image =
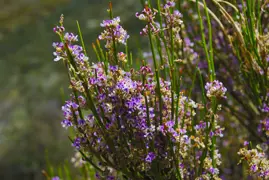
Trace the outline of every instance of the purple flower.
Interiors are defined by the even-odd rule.
[[[130,110],[134,110],[139,109],[140,105],[141,107],[142,102],[140,101],[142,101],[142,97],[140,96],[136,97],[133,97],[130,99],[131,100],[126,102],[127,106]]]
[[[86,100],[83,96],[79,96],[78,98],[79,104],[80,107],[84,107],[86,104]]]
[[[126,30],[123,29],[122,26],[119,25],[120,21],[120,17],[117,17],[111,20],[104,20],[100,25],[106,29],[99,35],[99,39],[102,40],[106,40],[106,44],[105,47],[109,49],[112,48],[113,42],[113,40],[118,43],[120,43],[126,45],[127,40],[129,37],[129,36],[126,31]]]
[[[57,176],[55,176],[50,179],[52,180],[59,180],[61,179]]]
[[[80,149],[81,147],[81,143],[85,143],[87,141],[83,138],[78,137],[73,141],[72,146],[76,148],[76,149]]]
[[[249,144],[249,142],[248,141],[244,141],[244,146],[248,146]]]
[[[150,8],[146,7],[141,11],[143,12],[139,13],[138,12],[135,14],[138,19],[140,20],[144,20],[149,22],[153,22],[154,18],[155,18],[156,12],[153,12]]]
[[[183,135],[183,138],[182,138],[185,144],[190,144],[191,140],[190,139],[187,135]]]
[[[140,20],[147,21],[148,23],[149,24],[145,26],[140,33],[140,35],[148,35],[148,32],[149,30],[154,34],[158,33],[160,30],[160,28],[154,20],[155,18],[156,12],[154,12],[150,9],[152,8],[145,7],[142,11],[141,13],[136,12],[136,17]]]
[[[146,158],[145,159],[146,162],[151,163],[156,157],[156,156],[154,152],[149,152]]]
[[[150,74],[152,72],[150,67],[146,66],[141,66],[140,71],[141,74],[146,75]]]
[[[55,57],[54,61],[65,60],[69,60],[68,54],[71,53],[72,57],[75,61],[77,65],[77,68],[78,70],[83,72],[83,71],[87,70],[88,62],[88,57],[82,52],[83,50],[82,46],[71,44],[78,41],[78,36],[72,33],[68,33],[68,31],[64,36],[64,43],[60,43],[56,42],[51,45],[55,48],[55,52],[53,54]],[[66,46],[64,44],[65,42]],[[61,35],[62,37],[62,32]],[[59,32],[58,33],[59,35]]]
[[[206,127],[206,122],[201,122],[197,125],[195,125],[195,129],[198,130],[207,128]]]
[[[77,110],[79,106],[79,105],[73,102],[72,101],[71,106],[73,109],[73,110]]]
[[[215,135],[221,137],[223,137],[223,128],[217,128],[215,131]]]
[[[69,43],[73,42],[77,42],[78,40],[78,36],[73,34],[74,33],[69,33],[67,32],[64,36],[64,40],[68,41]]]
[[[252,172],[256,172],[258,169],[257,165],[255,164],[253,164],[250,168],[250,169]]]
[[[212,137],[216,134],[212,131],[210,131],[209,136]]]
[[[103,20],[103,21],[100,25],[101,27],[105,27],[116,26],[120,23],[120,17],[117,17],[111,20]]]
[[[175,2],[171,1],[166,1],[168,2],[164,5],[164,9],[168,9],[175,6]]]
[[[110,65],[109,67],[110,71],[115,72],[118,70],[118,66],[114,66]]]
[[[189,38],[185,38],[184,41],[186,46],[191,47],[195,44],[194,43],[193,44]]]
[[[269,105],[268,105],[265,103],[264,103],[261,109],[262,112],[267,112],[265,113],[269,112]]]
[[[64,32],[65,30],[66,29],[62,26],[57,26],[53,28],[53,31],[56,33],[60,34]]]
[[[259,133],[264,132],[265,132],[265,133],[269,138],[269,118],[265,118],[264,120],[261,120],[258,126],[258,132],[261,132]]]
[[[96,172],[95,177],[97,179],[101,179],[101,177],[98,172],[97,174]]]
[[[72,126],[72,122],[70,121],[65,119],[65,121],[64,119],[61,123],[62,127],[67,128]]]
[[[168,128],[173,128],[173,127],[175,124],[175,122],[173,121],[168,121],[167,120],[166,125]]]
[[[73,120],[73,116],[76,116],[78,114],[77,109],[79,106],[75,103],[71,101],[66,101],[66,104],[63,106],[62,107],[63,114],[65,119],[71,121]],[[68,122],[64,122],[65,125]]]
[[[216,168],[211,167],[210,169],[209,167],[209,172],[214,175],[217,174],[219,174],[219,170]]]
[[[78,125],[81,126],[85,125],[86,124],[85,120],[81,119],[79,120],[78,121]]]
[[[64,50],[64,45],[61,41],[61,43],[57,42],[55,42],[51,45],[55,48],[55,52],[53,52],[54,57],[55,55],[54,61],[58,61],[65,58],[64,55],[65,55]]]
[[[217,80],[212,81],[214,82],[207,82],[205,86],[205,88],[207,91],[206,95],[207,95],[208,98],[210,98],[214,96],[214,97],[225,98],[226,98],[225,94],[227,90],[223,85],[222,83]]]
[[[105,179],[110,180],[115,180],[115,177],[113,176],[107,176],[107,178]]]

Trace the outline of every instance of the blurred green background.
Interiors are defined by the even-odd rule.
[[[70,160],[74,152],[67,137],[67,132],[62,128],[60,123],[62,118],[61,111],[62,100],[60,89],[63,88],[68,94],[67,85],[68,84],[63,64],[54,62],[52,54],[53,50],[51,42],[58,41],[57,36],[53,33],[52,29],[58,22],[60,14],[65,14],[65,26],[68,31],[77,32],[76,27],[76,19],[80,22],[81,27],[87,48],[90,52],[90,60],[96,59],[91,50],[91,43],[95,41],[101,31],[99,25],[102,20],[108,18],[107,10],[108,0],[0,0],[0,80],[1,84],[0,93],[0,180],[10,180],[14,179],[27,180],[45,179],[42,175],[41,171],[46,168],[45,152],[48,151],[48,155],[51,163],[57,165],[66,160]],[[133,36],[139,36],[139,28],[138,23],[133,14],[141,8],[140,4],[138,0],[112,0],[115,15],[120,15],[125,28]],[[135,47],[135,43],[130,43]]]

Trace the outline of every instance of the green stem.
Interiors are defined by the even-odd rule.
[[[87,56],[87,54],[84,42],[83,37],[82,35],[80,26],[78,21],[76,21],[79,34],[79,35],[83,49],[85,56]]]
[[[203,0],[204,7],[205,7],[204,9],[206,16],[208,28],[209,36],[209,53],[210,61],[211,65],[210,74],[211,81],[215,80],[215,75],[216,77],[214,63],[213,47],[212,33],[212,29],[211,20],[209,15],[207,6],[205,0]]]
[[[196,6],[198,14],[200,25],[201,39],[202,37],[202,43],[205,53],[207,61],[209,67],[208,68],[208,73],[210,77],[210,80],[213,81],[214,79],[213,73],[212,72],[213,70],[211,66],[211,58],[208,52],[208,48],[206,42],[204,30],[203,20],[202,19],[200,11],[198,4],[198,0],[196,0]],[[206,9],[206,7],[203,8]]]
[[[153,60],[154,64],[155,71],[155,75],[157,83],[156,93],[157,93],[159,100],[160,122],[161,125],[162,123],[162,97],[160,89],[160,84],[159,71],[157,65],[156,57],[154,48],[153,43],[152,36],[150,28],[150,24],[149,27],[148,32],[149,37],[150,45],[152,53]]]

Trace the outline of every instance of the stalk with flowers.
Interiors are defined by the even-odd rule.
[[[207,62],[208,72],[202,72],[199,68],[196,60],[200,58],[186,32],[183,17],[176,7],[181,7],[181,2],[167,1],[163,4],[157,0],[156,7],[150,2],[140,1],[144,7],[142,11],[135,14],[138,19],[146,23],[140,34],[143,38],[148,38],[153,67],[144,59],[140,59],[141,67],[132,67],[132,54],[128,49],[128,39],[131,38],[120,23],[120,17],[114,17],[111,2],[108,10],[110,19],[102,21],[101,26],[104,30],[93,45],[93,49],[96,54],[97,62],[93,63],[88,57],[79,26],[79,35],[66,32],[64,26],[64,16],[60,18],[59,25],[54,28],[54,32],[59,36],[60,42],[53,43],[55,61],[62,61],[67,70],[71,92],[70,97],[62,108],[64,119],[61,123],[63,127],[75,131],[74,136],[70,137],[72,144],[81,154],[84,160],[96,169],[96,179],[174,179],[185,180],[219,179],[221,159],[217,141],[222,137],[224,128],[220,125],[219,116],[222,101],[226,101],[226,87],[217,79],[214,60],[213,35],[211,16],[216,19],[215,15],[207,6],[207,1],[195,1],[201,37],[202,52]],[[267,157],[256,155],[260,158],[265,158],[265,166],[260,170],[266,179],[269,175]],[[195,87],[199,89],[198,93],[199,97],[194,101],[192,97]],[[245,149],[239,151],[240,156],[249,156],[249,151]],[[261,122],[261,130],[266,129],[268,122]],[[187,82],[192,82],[187,91],[183,91]],[[202,5],[206,19],[205,23],[200,9]],[[192,74],[185,66],[194,68]],[[252,161],[248,161],[253,169],[257,167],[253,165]],[[119,50],[125,48],[125,53]],[[222,13],[226,12],[219,7]],[[246,50],[240,49],[239,53]],[[101,47],[104,40],[104,48]],[[77,44],[80,39],[81,45]],[[263,162],[263,159],[256,162]],[[213,2],[218,5],[217,1]]]
[[[268,63],[267,59],[268,53],[268,1],[243,1],[239,2],[217,1],[203,1],[205,2],[196,1],[200,8],[208,11],[215,29],[215,33],[213,30],[214,48],[215,55],[216,77],[222,81],[227,88],[228,101],[223,103],[225,113],[223,115],[230,124],[238,122],[242,128],[246,130],[239,133],[251,142],[245,142],[244,148],[240,149],[238,153],[242,158],[240,162],[246,162],[248,169],[254,164],[260,170],[264,173],[258,173],[258,169],[254,171],[250,170],[247,173],[259,178],[268,178],[269,167],[266,162],[268,159],[268,136],[265,129],[268,129],[268,114],[267,108],[268,104]],[[247,157],[241,152],[248,149],[263,154],[262,164],[252,158]],[[194,34],[196,26],[192,24],[189,28],[189,34]],[[190,4],[184,3],[183,6],[191,8]],[[243,145],[243,141],[238,138],[239,143]],[[207,33],[210,34],[210,29],[207,29]],[[252,149],[255,143],[256,148]],[[233,128],[229,124],[228,128]],[[191,0],[191,3],[195,2]]]

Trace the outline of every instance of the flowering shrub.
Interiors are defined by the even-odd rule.
[[[53,44],[55,61],[62,61],[67,68],[71,92],[70,98],[62,108],[64,119],[61,123],[64,128],[73,130],[76,134],[70,138],[73,147],[80,152],[83,160],[96,169],[96,179],[194,179],[198,180],[207,179],[220,179],[220,168],[222,161],[218,143],[223,135],[224,128],[221,119],[230,115],[223,115],[221,103],[225,105],[226,112],[230,113],[238,119],[241,124],[247,126],[242,118],[248,117],[241,114],[239,109],[250,110],[250,114],[257,113],[257,117],[262,119],[254,132],[251,127],[247,129],[262,141],[268,137],[268,76],[268,61],[263,61],[268,50],[256,42],[251,42],[250,45],[257,46],[258,51],[248,49],[248,43],[244,42],[241,48],[236,50],[237,42],[227,38],[237,58],[244,57],[244,65],[243,81],[247,81],[257,75],[259,81],[255,84],[250,84],[250,92],[246,92],[244,96],[249,94],[251,105],[242,103],[218,78],[215,68],[213,38],[210,15],[223,27],[222,23],[207,6],[205,1],[201,2],[196,1],[197,17],[201,34],[201,39],[200,43],[204,51],[195,47],[186,31],[182,15],[175,7],[182,4],[172,0],[161,5],[159,0],[155,9],[151,3],[145,3],[142,12],[136,13],[136,17],[146,23],[140,34],[148,37],[151,52],[149,57],[153,63],[152,65],[143,61],[139,67],[133,67],[131,54],[128,49],[128,41],[130,37],[120,23],[120,17],[113,18],[111,3],[109,10],[110,19],[103,21],[100,25],[104,30],[98,38],[97,46],[93,46],[98,62],[90,63],[79,28],[79,35],[66,32],[63,23],[64,19],[62,15],[59,24],[54,28],[54,32],[59,35],[61,41]],[[256,149],[248,150],[242,147],[237,154],[247,161],[250,174],[266,179],[269,175],[269,169],[268,160],[265,152],[261,152]],[[199,6],[205,10],[205,17],[207,23],[208,37],[204,31],[205,27]],[[225,10],[217,1],[213,1],[226,18],[230,18]],[[202,71],[200,57],[205,57],[207,72]],[[237,34],[242,41],[247,41],[248,34]],[[241,104],[238,108],[232,108],[238,106],[234,101],[227,102],[230,96]],[[251,55],[251,60],[241,54],[247,52]],[[99,40],[105,44],[103,50]],[[125,47],[125,52],[120,51],[121,47]],[[193,95],[193,91],[197,93],[199,97]],[[260,138],[258,134],[266,134]],[[255,60],[260,58],[263,63]],[[228,23],[234,23],[231,18]],[[77,44],[80,38],[81,45]],[[196,97],[194,102],[191,97]],[[188,72],[190,68],[194,72]],[[185,86],[191,82],[191,86]],[[245,23],[245,28],[249,28]],[[235,30],[239,31],[235,25]],[[204,86],[205,78],[207,82]]]

